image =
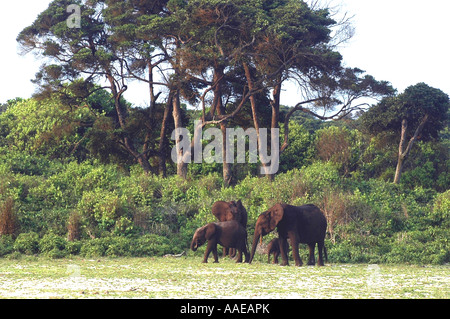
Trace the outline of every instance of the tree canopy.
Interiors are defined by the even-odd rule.
[[[431,87],[424,83],[419,83],[415,85],[408,87],[405,92],[397,96],[383,99],[379,104],[372,107],[361,118],[364,127],[373,134],[377,134],[388,131],[395,132],[399,139],[399,150],[396,174],[393,182],[398,183],[400,180],[403,164],[415,142],[419,140],[427,141],[433,139],[437,139],[446,122],[450,103],[448,95],[438,89]]]
[[[54,0],[31,25],[22,31],[17,39],[26,52],[33,51],[41,53],[45,57],[43,64],[34,81],[41,89],[41,97],[58,94],[65,103],[79,105],[99,89],[108,89],[115,107],[111,118],[115,131],[113,140],[147,172],[164,174],[169,140],[168,124],[173,122],[174,129],[186,126],[181,101],[201,106],[203,125],[219,125],[222,131],[246,117],[252,121],[245,126],[252,126],[257,130],[262,127],[278,128],[280,123],[280,99],[283,81],[294,80],[299,89],[298,104],[284,116],[284,137],[283,152],[289,145],[289,120],[296,111],[306,112],[320,119],[342,119],[362,106],[361,98],[390,96],[395,92],[387,81],[378,81],[360,69],[345,67],[336,45],[351,36],[351,23],[346,19],[336,22],[329,8],[297,0],[270,1],[204,1],[149,1],[86,0],[82,1]],[[149,87],[149,102],[140,113],[142,133],[137,135],[130,132],[130,123],[136,123],[135,112],[121,99],[131,81],[146,82]],[[69,4],[80,5],[81,21],[79,29],[67,24],[69,13],[65,10]],[[178,146],[181,141],[178,137],[175,141],[178,152],[177,174],[185,177],[188,160],[183,158]],[[232,180],[230,165],[223,160],[223,174],[227,184]],[[258,136],[258,147],[263,143]]]

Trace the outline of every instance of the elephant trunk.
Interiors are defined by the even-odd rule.
[[[262,235],[260,231],[255,230],[255,232],[253,240],[252,246],[249,263],[251,263],[254,257],[255,251],[256,253],[256,248],[258,244],[258,242],[259,238],[262,242]]]
[[[196,240],[192,240],[190,249],[195,252],[196,251],[198,247],[197,242]]]

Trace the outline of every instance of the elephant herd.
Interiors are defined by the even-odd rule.
[[[217,244],[223,246],[224,257],[228,252],[233,257],[237,250],[237,262],[242,262],[242,253],[245,257],[245,262],[252,263],[259,239],[262,243],[262,237],[277,229],[278,237],[272,240],[267,247],[268,259],[270,263],[270,255],[274,254],[274,263],[278,263],[278,256],[281,255],[282,261],[281,265],[286,266],[288,262],[289,239],[292,248],[295,265],[300,267],[303,263],[299,255],[299,243],[307,244],[309,248],[309,256],[308,265],[315,265],[314,251],[317,243],[319,255],[318,265],[323,267],[323,252],[327,259],[327,254],[324,242],[327,225],[327,221],[324,215],[318,207],[312,204],[300,206],[295,206],[284,204],[277,204],[261,214],[257,219],[250,253],[248,252],[247,237],[247,212],[241,201],[229,201],[231,202],[219,201],[215,202],[212,207],[212,212],[218,220],[218,222],[208,224],[196,230],[191,243],[191,248],[194,252],[207,241],[207,247],[202,261],[206,263],[212,251],[214,258],[214,262],[218,262]]]

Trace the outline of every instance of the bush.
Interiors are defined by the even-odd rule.
[[[112,231],[117,221],[127,213],[127,204],[125,198],[121,197],[117,193],[101,189],[96,189],[93,191],[85,191],[78,205],[78,210],[80,213],[84,224],[84,228],[87,234],[91,236],[99,237],[106,233]]]
[[[29,255],[37,254],[39,251],[39,236],[37,233],[33,232],[28,232],[30,233],[23,233],[19,234],[14,243],[14,250],[15,250],[21,253]]]
[[[76,255],[80,254],[81,247],[82,245],[81,241],[68,241],[66,244],[66,250],[67,254],[72,255]]]
[[[313,160],[314,156],[314,135],[309,133],[309,131],[303,125],[299,125],[296,123],[291,123],[289,126],[290,133],[289,134],[289,147],[281,154],[280,159],[280,172],[287,172],[293,169],[300,169],[301,167],[309,165]]]
[[[107,242],[102,238],[94,238],[96,239],[84,240],[82,243],[80,250],[80,255],[84,257],[101,257],[105,255],[106,251],[108,248]]]
[[[131,248],[132,244],[132,240],[128,238],[124,237],[110,237],[107,241],[108,246],[105,252],[105,255],[109,257],[127,257],[132,256],[132,252]]]
[[[14,250],[14,241],[11,235],[1,235],[0,238],[0,257],[4,256],[13,252]]]
[[[304,180],[310,194],[314,194],[319,193],[327,189],[339,189],[342,185],[342,180],[339,174],[338,167],[334,164],[330,162],[316,162],[311,165],[307,167],[303,167],[301,171]]]
[[[434,201],[432,212],[430,216],[435,225],[441,225],[448,230],[450,227],[450,189],[445,192],[437,195]]]
[[[133,245],[133,256],[162,256],[169,253],[173,253],[171,248],[169,239],[165,237],[152,234],[148,234],[137,239]]]
[[[47,234],[40,240],[39,244],[40,252],[43,254],[52,258],[61,258],[67,255],[66,248],[67,240],[57,235],[50,233],[48,234]]]

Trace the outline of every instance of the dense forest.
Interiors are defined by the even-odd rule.
[[[344,262],[442,264],[450,261],[450,169],[449,96],[425,83],[412,84],[403,92],[397,92],[389,82],[377,80],[360,69],[345,67],[337,47],[352,36],[351,21],[316,2],[308,3],[296,0],[270,1],[150,1],[76,1],[54,0],[17,38],[24,52],[40,53],[43,65],[34,80],[39,90],[29,99],[16,98],[0,106],[0,256],[19,258],[21,254],[41,254],[55,258],[72,255],[91,256],[159,256],[187,251],[195,229],[215,220],[210,207],[217,200],[241,200],[249,215],[249,239],[259,214],[279,202],[295,205],[314,204],[321,208],[328,220],[326,243],[330,262]],[[247,147],[244,163],[226,161],[226,147],[220,161],[203,160],[200,164],[182,155],[180,137],[172,132],[185,127],[193,137],[196,131],[215,128],[224,135],[229,128],[279,129],[279,171],[272,173],[260,153],[256,164],[248,160],[253,156]],[[133,105],[123,97],[129,85],[136,81],[148,83],[149,105]],[[298,85],[298,100],[293,108],[280,104],[283,83],[289,82]],[[80,14],[74,17],[66,8],[75,2]],[[258,132],[255,140],[259,151],[265,142]],[[212,141],[204,136],[203,147]]]

